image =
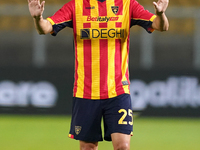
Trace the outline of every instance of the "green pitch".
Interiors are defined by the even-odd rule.
[[[66,116],[36,116],[4,115],[0,115],[0,149],[3,150],[79,150],[79,145],[78,141],[68,138],[68,132],[70,124],[70,117]],[[131,150],[200,150],[200,119],[196,118],[144,118],[138,117],[134,119],[134,135],[131,140]],[[99,143],[99,150],[112,150],[112,143],[104,141]]]

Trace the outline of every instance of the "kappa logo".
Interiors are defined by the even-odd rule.
[[[127,81],[122,81],[122,85],[125,86],[125,85],[129,85],[129,82]]]
[[[81,131],[82,127],[80,126],[75,126],[75,133],[78,135]]]
[[[118,14],[119,6],[111,6],[112,11],[116,16],[117,12]]]

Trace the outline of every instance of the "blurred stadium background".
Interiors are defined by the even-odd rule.
[[[69,150],[78,149],[78,143],[67,138],[71,111],[74,64],[73,37],[71,29],[66,28],[55,37],[48,35],[38,35],[34,27],[32,18],[29,13],[26,0],[1,0],[0,3],[0,97],[0,149],[5,150],[37,150],[60,150],[65,149]],[[146,33],[143,29],[136,27],[131,27],[130,46],[130,66],[131,94],[133,101],[133,109],[135,116],[135,134],[131,140],[132,149],[149,150],[196,150],[200,149],[200,144],[198,141],[200,137],[200,87],[199,83],[200,77],[200,0],[170,0],[169,8],[166,13],[170,22],[170,27],[168,32],[161,33],[156,31],[150,35]],[[68,1],[60,0],[46,0],[44,17],[50,16],[64,4]],[[154,13],[153,4],[153,0],[138,0],[144,7]],[[111,150],[112,145],[104,142],[100,144],[100,148],[106,150]]]

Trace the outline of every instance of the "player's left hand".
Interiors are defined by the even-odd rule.
[[[158,0],[157,4],[156,2],[153,2],[154,8],[155,6],[156,14],[159,15],[160,15],[165,12],[168,6],[169,0]]]

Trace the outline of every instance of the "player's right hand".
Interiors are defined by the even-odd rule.
[[[40,0],[28,0],[28,5],[30,13],[33,18],[40,18],[42,15],[43,14],[45,1],[42,1],[42,3],[40,3]]]
[[[158,2],[153,2],[154,8],[155,6],[156,14],[157,15],[161,14],[165,12],[168,6],[169,0],[158,0]]]

